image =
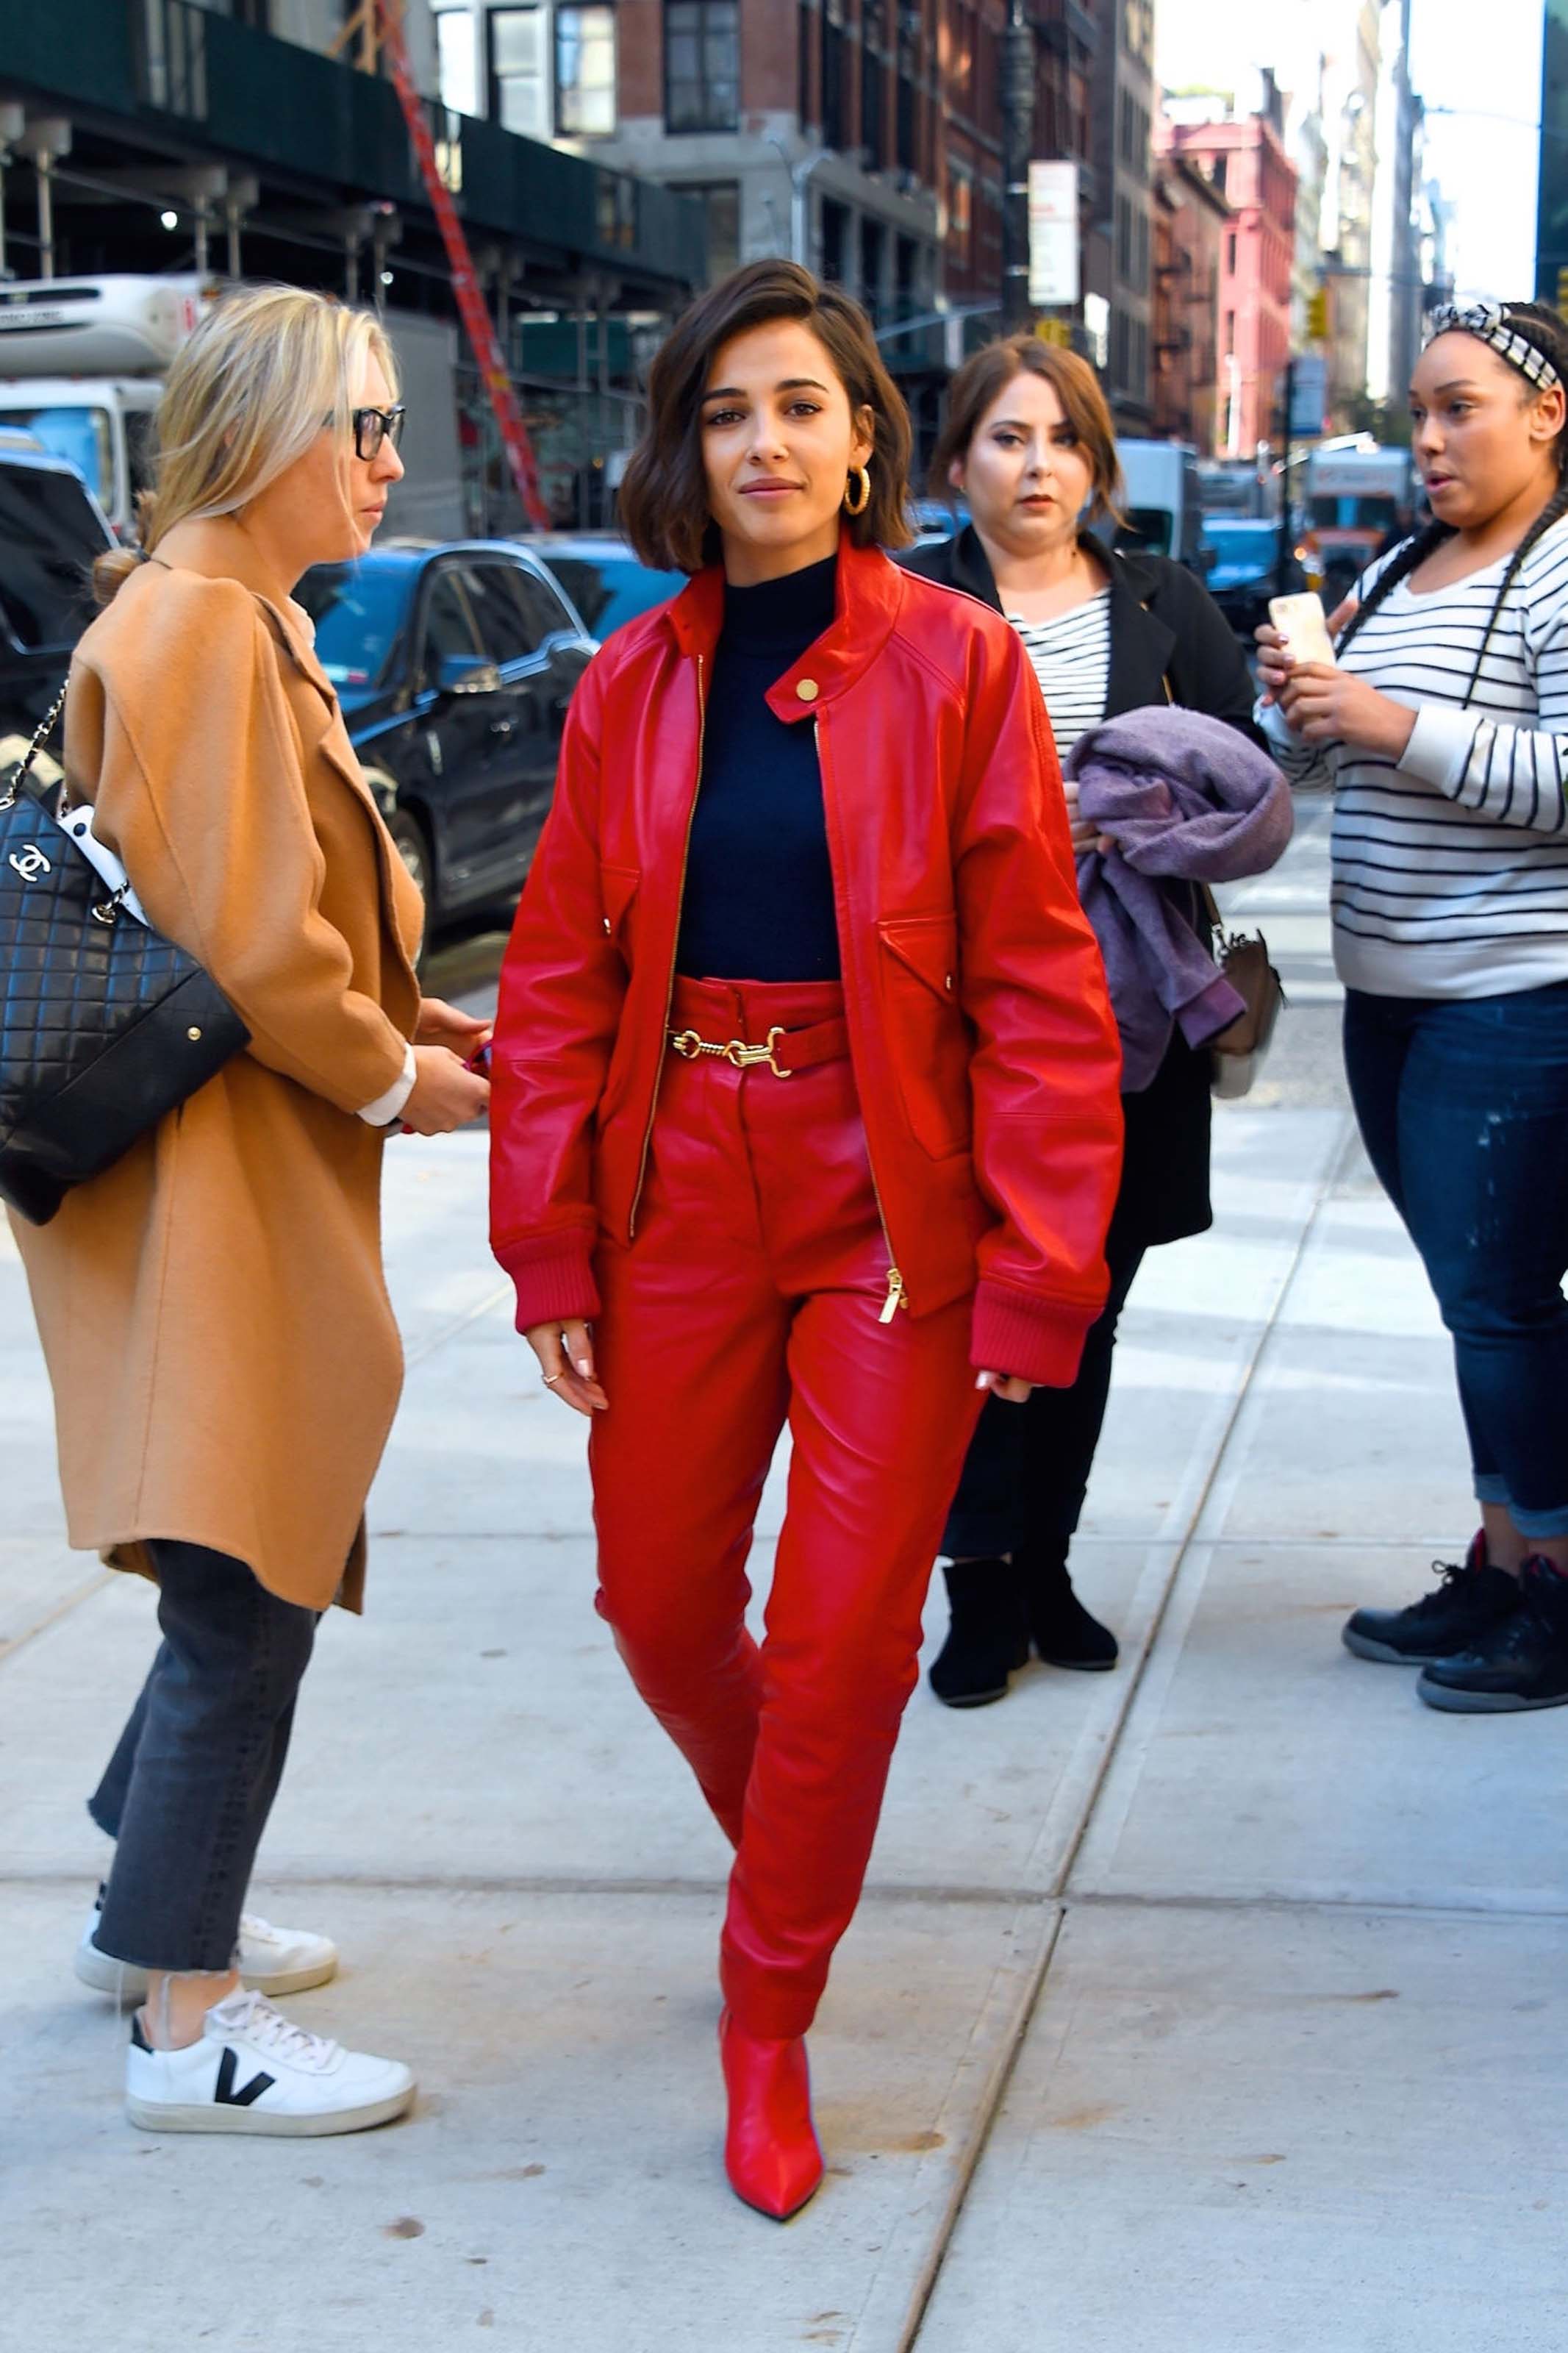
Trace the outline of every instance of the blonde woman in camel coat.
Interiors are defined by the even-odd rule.
[[[100,590],[112,598],[79,646],[67,703],[67,783],[125,865],[151,923],[196,955],[250,1029],[249,1048],[38,1229],[15,1221],[54,1389],[69,1536],[157,1579],[163,1646],[90,1810],[117,1852],[77,1962],[86,1981],[135,1999],[127,2080],[131,2119],[149,2128],[311,2135],[357,2129],[403,2112],[415,2088],[405,2065],[344,2051],[284,2021],[267,1997],[323,1981],[337,1965],[330,1941],[241,1915],[257,1846],[277,1789],[318,1615],[335,1600],[357,1609],[363,1584],[363,1505],[395,1411],[403,1363],[380,1257],[379,1187],[384,1137],[396,1123],[438,1134],[482,1113],[489,1086],[462,1063],[487,1037],[482,1025],[420,995],[414,970],[424,912],[363,780],[292,587],[308,565],[364,552],[401,470],[392,355],[377,322],[313,293],[274,288],[231,297],[206,318],[174,367],[160,417],[161,465],[142,558],[106,558]]]

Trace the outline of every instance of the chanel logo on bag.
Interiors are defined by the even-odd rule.
[[[25,882],[33,882],[52,871],[51,861],[37,844],[32,844],[23,852],[11,854],[9,863]]]

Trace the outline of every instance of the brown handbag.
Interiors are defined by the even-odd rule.
[[[1212,1060],[1212,1092],[1218,1100],[1235,1100],[1247,1095],[1267,1058],[1280,1009],[1287,1001],[1279,975],[1270,960],[1263,934],[1226,933],[1217,902],[1205,884],[1204,896],[1213,925],[1223,976],[1245,1000],[1245,1010],[1225,1029],[1209,1040]]]

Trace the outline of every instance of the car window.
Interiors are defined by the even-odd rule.
[[[105,552],[105,534],[81,487],[73,478],[20,465],[0,465],[0,622],[16,644],[29,650],[70,647],[93,614],[89,571],[96,556]]]
[[[549,638],[564,634],[577,635],[576,627],[568,610],[550,583],[532,571],[519,567],[514,576],[534,649]]]
[[[101,504],[111,509],[115,496],[112,428],[109,412],[103,408],[74,406],[41,406],[34,407],[11,406],[5,411],[7,420],[32,433],[48,451],[74,465]]]
[[[531,629],[518,586],[521,577],[517,566],[502,562],[477,562],[462,566],[461,577],[479,628],[480,640],[487,657],[499,667],[524,659],[535,651],[538,640]]]
[[[456,567],[446,565],[437,569],[431,583],[426,608],[421,669],[426,686],[436,684],[443,661],[455,658],[475,666],[487,658],[477,633],[476,626]]]
[[[405,623],[412,571],[402,565],[345,564],[312,567],[296,589],[296,598],[315,622],[315,649],[328,678],[340,691],[367,691],[383,683],[395,660]]]

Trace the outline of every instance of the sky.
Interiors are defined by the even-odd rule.
[[[1464,292],[1527,299],[1532,291],[1542,19],[1539,0],[1412,0],[1412,83],[1429,109],[1426,170],[1456,208],[1452,258],[1457,286]],[[1157,59],[1160,77],[1168,87],[1208,82],[1229,88],[1248,64],[1283,64],[1284,51],[1269,55],[1269,24],[1291,14],[1288,2],[1252,10],[1216,5],[1215,0],[1156,0]],[[1355,0],[1308,0],[1314,18],[1321,21]]]

